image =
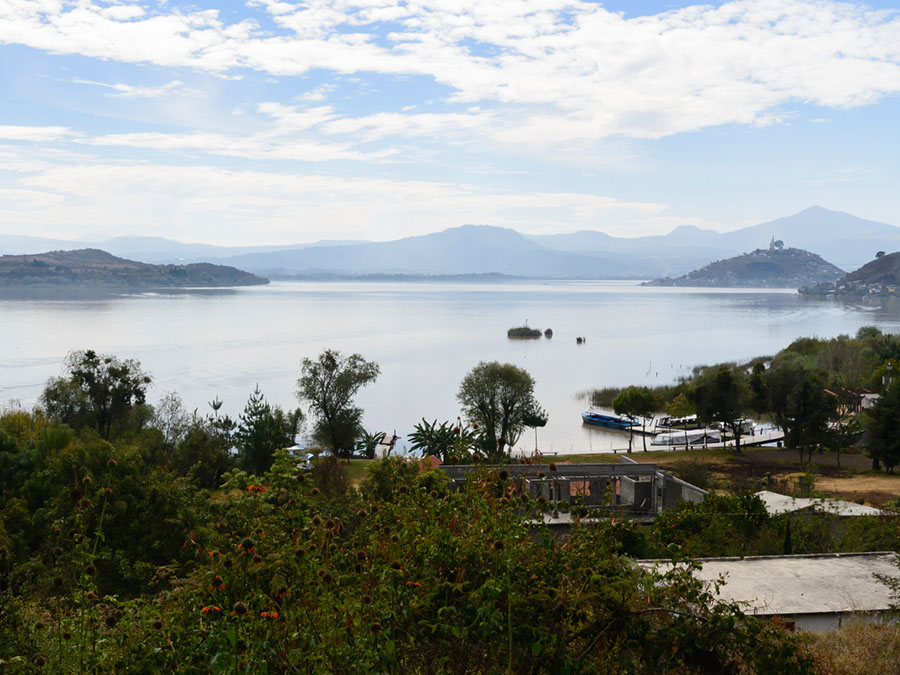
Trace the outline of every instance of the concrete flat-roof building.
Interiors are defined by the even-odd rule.
[[[882,511],[876,508],[852,502],[827,498],[796,498],[769,491],[765,490],[755,493],[763,502],[769,515],[779,515],[784,513],[807,512],[824,513],[843,517],[869,515],[884,515]]]
[[[801,629],[818,632],[837,629],[848,619],[875,622],[892,621],[891,605],[894,601],[890,587],[878,577],[900,579],[897,554],[892,552],[858,553],[747,557],[743,558],[716,558],[700,560],[701,568],[694,573],[697,579],[711,583],[721,578],[725,580],[718,590],[718,595],[722,600],[742,602],[746,613],[766,618],[779,617]],[[649,560],[638,563],[647,569],[662,569],[673,564],[669,561]]]

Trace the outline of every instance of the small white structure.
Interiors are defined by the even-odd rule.
[[[769,491],[765,490],[755,493],[763,502],[769,515],[779,515],[785,513],[793,513],[803,511],[825,513],[840,516],[884,515],[883,511],[876,508],[846,501],[824,498],[796,498]]]
[[[717,594],[722,600],[743,603],[746,613],[763,618],[779,617],[801,629],[817,632],[825,632],[839,628],[846,619],[868,622],[892,622],[891,607],[892,597],[891,590],[878,576],[900,579],[897,554],[888,552],[813,555],[765,556],[738,558],[716,558],[699,561],[703,567],[694,574],[699,580],[711,583],[723,577],[724,581]],[[668,561],[640,561],[640,565],[652,569],[660,569],[672,564]]]

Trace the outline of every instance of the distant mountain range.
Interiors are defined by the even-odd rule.
[[[526,236],[507,228],[466,225],[431,234],[383,242],[348,242],[326,241],[294,246],[222,247],[199,244],[187,244],[154,237],[123,237],[77,246],[99,248],[119,256],[151,263],[218,262],[261,275],[317,277],[376,275],[460,275],[497,274],[543,278],[625,278],[644,279],[677,276],[715,261],[765,247],[774,236],[790,247],[808,250],[849,271],[871,260],[877,250],[900,250],[900,227],[866,220],[841,212],[813,207],[791,216],[726,233],[680,225],[667,235],[630,238],[615,237],[596,231],[581,231],[569,234]],[[25,253],[58,248],[74,248],[76,242],[0,235],[0,253]]]
[[[267,284],[268,280],[232,267],[207,263],[197,263],[186,265],[155,265],[123,259],[97,249],[82,249],[71,251],[59,251],[37,254],[0,256],[0,288],[10,287],[21,288],[60,287],[125,288],[168,288],[241,286]]]
[[[715,262],[682,276],[656,280],[645,284],[655,286],[704,287],[798,288],[832,282],[843,276],[842,270],[814,254],[797,248],[782,248],[774,246],[767,249],[758,249],[750,253]]]

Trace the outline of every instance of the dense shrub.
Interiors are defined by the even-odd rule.
[[[180,533],[185,524],[164,516],[166,500],[153,501],[154,490],[145,491],[114,476],[128,472],[128,458],[104,469],[93,468],[90,452],[76,475],[92,475],[89,509],[60,500],[55,521],[71,528],[58,534],[62,544],[35,559],[46,571],[46,580],[30,591],[27,602],[1,618],[17,637],[0,641],[0,659],[25,671],[39,661],[60,672],[163,672],[458,672],[805,672],[809,665],[790,636],[742,614],[737,606],[719,603],[681,567],[661,576],[642,570],[621,549],[637,530],[633,523],[602,521],[577,526],[566,541],[557,541],[543,529],[530,529],[526,516],[534,506],[501,476],[487,476],[464,491],[450,494],[442,480],[398,459],[378,464],[363,491],[329,495],[303,474],[296,474],[295,461],[279,451],[270,472],[260,478],[238,471],[228,473],[226,488],[205,502],[212,529],[188,534],[170,565],[154,559],[152,577],[134,599],[105,593],[109,559],[138,552],[109,546],[126,535],[114,503],[126,490],[145,495],[141,524],[151,530],[154,518]],[[114,486],[113,496],[99,493],[105,482]],[[155,554],[139,545],[139,556]],[[169,541],[158,528],[153,535]]]

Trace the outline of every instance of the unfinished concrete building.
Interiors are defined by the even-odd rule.
[[[535,499],[542,497],[549,503],[554,504],[564,501],[571,505],[581,505],[603,511],[615,511],[639,520],[650,520],[664,510],[673,507],[680,500],[702,502],[707,492],[660,470],[656,464],[638,463],[623,457],[623,462],[618,464],[547,464],[531,465],[519,464],[486,466],[482,465],[444,465],[440,467],[450,480],[452,489],[463,489],[470,477],[481,478],[506,472],[507,480],[513,481],[518,490]]]

